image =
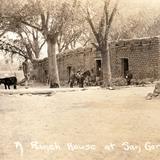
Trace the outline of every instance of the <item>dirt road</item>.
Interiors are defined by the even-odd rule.
[[[0,98],[0,159],[5,160],[86,160],[117,160],[121,159],[126,160],[156,160],[160,159],[160,100],[154,100],[148,101],[144,98],[148,92],[153,91],[153,87],[132,87],[112,91],[99,89],[73,92],[59,92],[51,96],[41,95],[42,96],[34,95],[1,95]]]

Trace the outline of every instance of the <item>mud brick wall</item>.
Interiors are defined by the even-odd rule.
[[[133,73],[133,77],[136,79],[155,78],[159,78],[160,56],[159,48],[160,46],[159,39],[158,37],[155,37],[151,38],[138,39],[130,40],[125,40],[117,42],[112,42],[110,45],[111,60],[112,68],[112,74],[114,78],[117,77],[121,77],[122,75],[122,58],[126,58],[128,59],[129,69]]]
[[[119,78],[123,76],[123,74],[122,59],[127,58],[128,60],[128,65],[129,69],[133,74],[133,78],[138,79],[152,78],[156,79],[160,78],[160,44],[159,37],[154,37],[152,38],[135,39],[127,40],[123,40],[115,42],[111,42],[110,45],[110,51],[111,65],[112,77],[115,78]],[[68,67],[71,67],[71,69],[76,71],[80,69],[83,71],[89,70],[93,69],[96,73],[96,57],[99,57],[99,53],[93,48],[77,48],[79,49],[65,51],[64,53],[60,54],[57,55],[58,64],[60,80],[64,82],[65,81],[67,82],[69,78],[69,71]],[[48,71],[48,61],[46,57],[45,59],[38,61],[36,65],[38,76],[37,74],[37,79],[42,82],[46,82]]]
[[[67,68],[71,67],[71,70],[76,72],[76,71],[80,70],[82,71],[91,70],[91,69],[95,70],[95,57],[96,53],[94,48],[87,47],[89,48],[80,48],[73,50],[68,50],[61,54],[58,54],[57,57],[59,73],[60,81],[63,82],[67,82],[69,79],[69,69]],[[36,79],[41,82],[46,82],[48,77],[48,60],[46,57],[45,59],[37,61],[34,64],[37,71],[37,74]]]
[[[67,68],[71,67],[71,70],[78,71],[79,69],[83,71],[90,70],[95,68],[95,58],[94,60],[95,54],[95,49],[93,48],[79,48],[75,50],[69,50],[65,52],[62,54],[57,55],[58,64],[60,80],[62,81],[66,81],[69,80],[69,69]]]
[[[36,80],[43,83],[46,83],[48,78],[48,58],[44,58],[44,59],[37,61],[34,62],[34,69],[33,74],[35,75],[31,75],[37,78],[36,79]]]

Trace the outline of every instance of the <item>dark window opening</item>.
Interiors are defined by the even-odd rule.
[[[128,58],[122,58],[121,61],[122,72],[122,76],[125,77],[127,71],[129,71],[129,67]]]
[[[101,60],[96,60],[96,76],[99,77],[101,76],[101,66],[102,68],[101,64]]]
[[[70,66],[67,67],[68,77],[68,82],[70,82],[71,72],[72,67]]]

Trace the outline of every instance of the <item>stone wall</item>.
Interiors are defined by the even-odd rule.
[[[133,77],[136,79],[154,78],[156,79],[160,77],[160,52],[159,48],[160,46],[159,37],[154,37],[152,38],[135,39],[129,40],[123,40],[116,42],[111,42],[110,45],[111,68],[113,78],[119,78],[124,76],[124,59],[126,59],[128,63],[128,69],[133,73]],[[96,74],[96,60],[101,60],[101,58],[100,53],[99,53],[93,48],[77,48],[79,49],[65,51],[63,54],[58,54],[57,56],[59,72],[61,82],[68,81],[70,69],[74,70],[76,71],[80,69],[83,71],[89,70],[93,70]],[[48,61],[46,57],[45,59],[41,60],[36,63],[38,75],[37,74],[37,79],[42,82],[45,82],[48,74]]]

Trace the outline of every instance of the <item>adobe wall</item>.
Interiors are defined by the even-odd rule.
[[[159,78],[160,74],[159,71],[160,63],[160,55],[159,48],[160,46],[159,37],[154,37],[152,38],[137,39],[129,40],[125,40],[117,42],[114,42],[110,44],[111,61],[112,67],[112,73],[113,77],[121,77],[122,73],[122,59],[120,58],[128,58],[129,68],[133,74],[134,78],[136,79],[155,78]]]
[[[160,46],[159,37],[154,37],[152,38],[135,39],[129,40],[123,40],[116,42],[111,42],[110,45],[111,68],[112,72],[112,77],[114,78],[118,78],[123,76],[122,58],[126,58],[128,59],[129,69],[133,73],[133,77],[136,79],[155,78],[155,79],[160,78],[160,52],[159,48]],[[95,73],[96,71],[96,59],[101,59],[101,57],[99,53],[93,48],[80,48],[73,50],[69,50],[65,52],[62,54],[58,54],[57,56],[58,64],[60,79],[62,81],[68,81],[69,78],[68,67],[71,67],[76,71],[80,69],[84,71],[93,69]],[[44,60],[40,60],[37,64],[38,72],[38,78],[41,82],[45,82],[46,77],[48,72],[48,61],[46,57]]]
[[[60,80],[65,81],[69,79],[69,71],[68,67],[71,67],[72,70],[77,71],[80,69],[80,70],[84,71],[93,69],[94,71],[95,69],[95,55],[96,53],[94,48],[79,48],[75,50],[69,50],[66,52],[57,56],[59,72]]]
[[[60,80],[63,82],[67,82],[69,79],[68,67],[71,67],[72,70],[77,71],[80,69],[80,70],[84,71],[93,69],[94,71],[95,69],[95,57],[96,53],[94,48],[89,48],[90,47],[86,48],[80,48],[73,50],[68,50],[61,54],[58,54],[57,57],[59,73]],[[48,72],[48,59],[46,58],[42,60],[40,60],[34,64],[38,74],[37,73],[37,77],[38,81],[42,82],[46,82],[46,80]]]

